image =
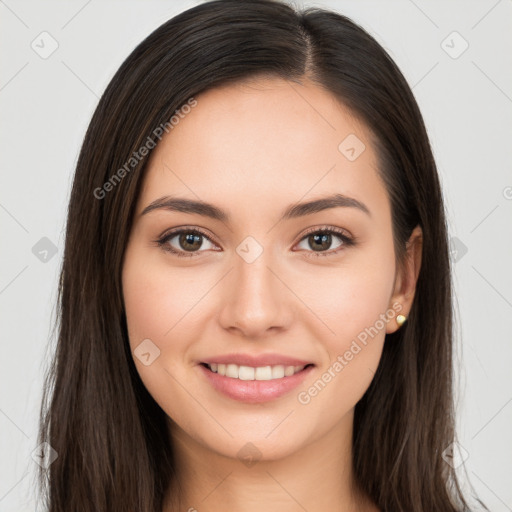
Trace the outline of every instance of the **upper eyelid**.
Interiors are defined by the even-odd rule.
[[[163,241],[170,239],[180,234],[192,232],[196,234],[200,234],[206,238],[212,243],[218,245],[213,238],[213,237],[208,234],[202,228],[183,226],[185,227],[179,227],[166,231],[161,235],[156,240]]]
[[[344,228],[334,227],[336,226],[322,225],[324,226],[309,228],[307,229],[302,236],[300,240],[301,240],[306,236],[313,233],[317,232],[326,231],[331,231],[335,234],[339,236],[345,236],[348,238],[353,239],[355,238],[350,231]]]

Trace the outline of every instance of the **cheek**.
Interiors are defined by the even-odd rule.
[[[199,396],[198,391],[190,381],[188,372],[190,365],[189,355],[190,340],[199,339],[201,335],[201,325],[189,321],[191,317],[200,314],[201,298],[208,290],[207,285],[198,285],[198,281],[178,270],[170,272],[151,262],[151,257],[135,249],[131,252],[128,248],[123,271],[123,292],[130,346],[133,359],[138,373],[146,389],[167,415],[187,429],[187,425],[202,420],[201,411],[191,411],[191,395]],[[143,357],[138,357],[148,351],[150,355],[149,364],[145,364]]]
[[[175,322],[174,318],[179,304],[176,295],[168,292],[169,286],[162,280],[155,279],[150,272],[138,269],[136,265],[128,265],[124,274],[123,283],[124,298],[130,342],[132,349],[143,339],[148,338],[159,341]]]
[[[389,307],[389,299],[392,289],[392,282],[388,279],[384,267],[381,273],[371,273],[367,269],[359,274],[354,271],[339,284],[340,291],[332,296],[327,308],[325,316],[328,320],[335,334],[329,344],[329,349],[336,349],[338,353],[347,349],[351,342],[356,339],[364,343],[366,338],[365,333],[373,338],[378,337],[383,339],[386,325],[382,318]]]
[[[322,432],[340,423],[343,419],[356,405],[366,392],[372,381],[380,361],[385,339],[385,315],[389,293],[388,281],[378,281],[369,277],[359,279],[353,275],[350,280],[344,280],[345,288],[331,296],[332,302],[327,303],[323,311],[325,322],[333,330],[334,334],[324,329],[321,343],[326,355],[324,362],[312,381],[298,391],[297,400],[301,413],[296,417],[310,418],[314,424],[313,432]]]
[[[126,262],[123,271],[123,291],[130,342],[132,349],[145,338],[153,339],[162,349],[171,342],[176,352],[180,347],[179,340],[187,337],[180,336],[179,332],[186,324],[188,328],[194,328],[188,321],[191,317],[197,315],[201,299],[208,290],[208,284],[201,280],[192,272],[184,272],[179,269],[169,269],[159,263],[153,264],[150,257],[144,257],[134,249],[133,253],[127,252]]]
[[[367,369],[375,371],[379,361],[385,336],[386,328],[385,316],[388,309],[389,294],[390,288],[387,280],[379,280],[369,275],[359,276],[352,272],[351,277],[344,279],[339,285],[338,291],[331,292],[329,301],[325,302],[324,307],[319,307],[320,314],[330,329],[323,337],[322,343],[327,355],[326,364],[330,366],[341,359],[344,374],[347,378],[343,385],[346,391],[351,388],[355,389],[360,385],[365,386],[369,384],[367,378],[370,374]],[[339,381],[345,381],[344,377]]]
[[[375,244],[367,250],[354,252],[336,270],[330,269],[323,275],[318,272],[312,277],[301,281],[302,297],[307,297],[305,302],[321,322],[314,322],[317,328],[314,333],[325,354],[323,365],[312,388],[304,389],[303,400],[299,403],[310,404],[309,410],[324,421],[332,422],[352,408],[364,394],[371,382],[380,360],[385,338],[387,322],[396,316],[396,310],[391,307],[390,300],[393,290],[395,269],[393,248],[384,237],[381,244]],[[336,405],[337,413],[333,415],[329,404]]]
[[[350,253],[336,268],[331,267],[302,275],[295,288],[306,306],[320,322],[315,323],[321,328],[316,331],[316,339],[321,335],[322,342],[332,359],[349,347],[353,339],[359,338],[364,341],[364,333],[370,330],[375,337],[375,330],[382,331],[382,340],[385,333],[385,325],[381,317],[387,312],[390,318],[390,300],[393,290],[395,269],[393,255],[374,244],[374,249]]]

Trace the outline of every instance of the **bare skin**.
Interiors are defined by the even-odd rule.
[[[385,186],[377,174],[377,160],[366,129],[328,92],[304,79],[303,85],[278,79],[261,79],[211,90],[196,97],[198,103],[156,147],[149,161],[123,266],[123,287],[131,349],[149,338],[161,353],[148,367],[134,356],[135,365],[148,391],[167,414],[182,490],[170,486],[163,512],[241,510],[248,512],[378,511],[369,498],[358,491],[353,481],[351,449],[354,407],[370,385],[381,356],[386,334],[399,329],[395,315],[410,312],[421,261],[421,229],[417,226],[410,238],[406,266],[400,273],[395,263],[390,206]],[[302,384],[282,396],[262,403],[247,403],[227,397],[212,386],[198,363],[203,359],[234,352],[254,355],[275,353],[296,357],[315,365]],[[209,202],[229,213],[229,222],[201,215],[159,208],[140,215],[150,203],[166,195]],[[365,204],[370,214],[354,207],[335,207],[295,218],[279,220],[286,207],[335,193],[344,194]],[[206,233],[192,247],[181,244],[178,234],[160,246],[154,241],[177,227],[198,228]],[[336,232],[319,250],[308,229],[337,228],[357,241],[354,245],[345,244]],[[367,146],[352,162],[337,146],[351,133]],[[262,253],[250,263],[236,250],[248,236],[257,242],[242,246],[250,252],[260,246]],[[356,353],[353,343],[364,330],[373,326],[378,330]],[[307,391],[330,369],[330,380],[319,392]],[[192,257],[181,257],[163,249],[169,246]],[[340,356],[344,362],[340,371],[333,366]],[[252,454],[253,464],[243,459]],[[385,323],[378,321],[388,311]]]

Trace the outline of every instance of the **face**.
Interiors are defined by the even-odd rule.
[[[130,343],[136,367],[146,388],[169,417],[171,432],[227,457],[240,457],[239,450],[249,442],[257,447],[263,459],[273,460],[295,452],[352,422],[353,409],[370,384],[380,359],[386,332],[397,330],[396,314],[405,313],[413,297],[403,293],[395,263],[389,198],[377,171],[377,160],[366,129],[332,95],[307,81],[302,85],[277,79],[260,79],[210,90],[196,97],[197,103],[157,145],[148,164],[123,265],[123,289]],[[299,205],[337,195],[346,201],[301,209]],[[208,203],[215,209],[185,203],[165,203],[169,198]]]

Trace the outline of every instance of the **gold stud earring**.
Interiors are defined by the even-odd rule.
[[[408,318],[404,315],[401,315],[401,314],[396,317],[396,321],[399,327],[400,327],[404,324],[407,319]]]

